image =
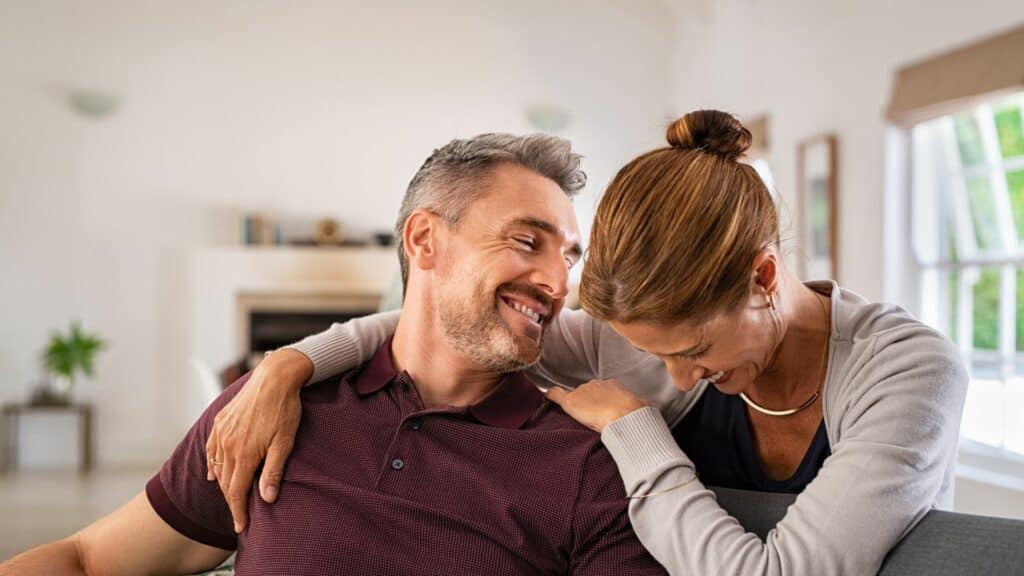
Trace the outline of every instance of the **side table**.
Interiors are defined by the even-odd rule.
[[[49,405],[15,404],[5,404],[0,411],[0,430],[3,430],[5,441],[3,447],[3,472],[17,470],[19,445],[18,435],[21,417],[26,414],[40,412],[69,412],[77,416],[78,420],[79,456],[79,472],[86,473],[92,469],[93,451],[92,435],[93,431],[92,406],[85,404]]]

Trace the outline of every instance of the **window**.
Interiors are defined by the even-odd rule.
[[[971,378],[961,431],[965,444],[1003,456],[1024,460],[1024,121],[1024,92],[916,125],[911,129],[911,223],[913,252],[918,264],[919,310],[923,320],[944,332],[957,343],[970,369]]]

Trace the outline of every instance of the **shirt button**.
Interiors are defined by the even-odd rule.
[[[392,469],[398,471],[403,469],[405,465],[404,460],[397,458],[391,461],[391,465]]]
[[[408,425],[411,430],[415,431],[419,431],[422,426],[421,420],[417,418],[414,418],[409,421]]]

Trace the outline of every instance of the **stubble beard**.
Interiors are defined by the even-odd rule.
[[[540,355],[541,344],[525,336],[514,333],[498,310],[499,300],[495,292],[490,292],[478,285],[468,299],[461,298],[449,291],[445,291],[439,302],[439,316],[445,336],[456,349],[468,356],[471,361],[486,369],[502,374],[521,370],[537,362]]]

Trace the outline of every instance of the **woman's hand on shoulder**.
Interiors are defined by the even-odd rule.
[[[206,443],[209,481],[217,480],[232,513],[236,532],[241,532],[247,524],[247,502],[255,472],[261,462],[266,461],[259,483],[260,496],[269,503],[277,499],[285,463],[292,450],[301,415],[300,390],[313,373],[313,364],[303,353],[291,349],[282,349],[269,354],[257,367],[239,393],[215,415],[213,427]]]
[[[628,389],[619,380],[592,380],[570,391],[557,387],[552,387],[547,394],[547,398],[561,406],[566,413],[585,426],[600,433],[610,423],[650,404]]]

